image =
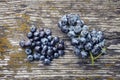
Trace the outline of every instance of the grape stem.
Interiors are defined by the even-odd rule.
[[[98,59],[102,54],[101,52],[98,56],[94,57],[93,56],[91,52],[90,53],[90,54],[92,65],[94,65],[94,60]],[[105,50],[106,52],[106,48],[102,48]]]
[[[101,52],[99,55],[94,58],[94,60],[98,59],[102,54]],[[102,48],[105,50],[106,52],[106,48]]]
[[[94,65],[94,58],[91,52],[90,53],[90,54],[92,65]]]
[[[94,57],[94,60],[98,59],[102,54],[101,52],[98,56]]]

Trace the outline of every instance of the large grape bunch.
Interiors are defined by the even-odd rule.
[[[36,60],[38,61],[40,60],[44,63],[42,64],[49,65],[53,59],[55,59],[59,58],[59,57],[64,55],[65,54],[64,51],[64,42],[62,39],[61,41],[59,37],[53,37],[52,34],[51,30],[46,28],[43,28],[37,29],[33,24],[31,28],[30,27],[30,32],[28,32],[27,36],[28,40],[21,40],[19,44],[24,50],[25,48],[25,52],[27,55],[27,60],[30,61]]]
[[[60,28],[62,32],[66,33],[69,38],[71,39],[71,43],[74,47],[74,51],[75,55],[79,57],[80,58],[86,58],[91,57],[92,63],[93,64],[95,59],[96,59],[100,56],[106,53],[105,45],[105,41],[103,32],[101,31],[96,31],[94,28],[91,32],[88,26],[84,24],[84,21],[79,18],[81,17],[77,14],[68,14],[66,15],[65,15],[60,19],[58,23],[58,27]]]

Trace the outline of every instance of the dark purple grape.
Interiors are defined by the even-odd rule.
[[[87,43],[85,46],[85,50],[88,50],[86,51],[91,50],[93,45],[91,43]]]
[[[81,51],[81,56],[82,58],[86,58],[88,56],[88,52],[84,51]]]
[[[82,29],[81,34],[80,36],[85,37],[87,36],[89,32],[87,30],[83,30]]]
[[[74,52],[77,57],[80,57],[81,53],[81,50],[77,48],[74,48]]]
[[[73,38],[76,36],[75,32],[73,31],[69,31],[67,34],[68,37]]]
[[[80,39],[79,37],[79,41],[81,44],[85,44],[86,42],[86,38],[82,37]]]
[[[71,43],[73,46],[80,44],[79,43],[78,39],[74,38],[72,38]]]
[[[74,31],[77,35],[78,34],[81,32],[81,26],[76,26],[74,27]]]

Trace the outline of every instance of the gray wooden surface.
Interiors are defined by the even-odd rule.
[[[120,0],[0,0],[0,80],[54,80],[106,80],[120,80]],[[82,60],[77,58],[73,53],[72,47],[70,44],[69,38],[63,33],[60,30],[57,26],[57,23],[60,17],[68,13],[76,13],[81,15],[81,19],[85,21],[86,24],[90,27],[95,28],[99,30],[102,30],[105,34],[107,50],[107,54],[106,55],[99,58],[96,62],[94,66],[92,66],[89,59],[87,60]],[[65,40],[66,44],[66,54],[65,56],[58,59],[54,60],[50,66],[44,66],[39,62],[34,62],[30,63],[26,61],[26,56],[23,50],[18,45],[19,41],[23,38],[25,38],[26,34],[28,31],[31,24],[35,24],[39,27],[46,27],[52,29],[53,33],[53,35],[56,35],[60,37]]]

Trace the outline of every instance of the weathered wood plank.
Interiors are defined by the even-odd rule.
[[[120,1],[118,0],[58,0],[5,0],[0,0],[0,80],[5,80],[9,79],[14,80],[49,80],[57,80],[62,80],[60,79],[67,80],[90,80],[88,79],[95,80],[119,80],[120,76],[120,22]],[[81,19],[83,19],[88,26],[91,27],[104,31],[106,40],[107,51],[107,55],[103,56],[97,60],[94,66],[91,65],[89,59],[85,60],[79,59],[74,55],[73,51],[73,47],[71,46],[69,38],[63,33],[60,30],[57,26],[57,23],[60,17],[68,13],[76,13],[81,15]],[[54,60],[50,66],[44,66],[39,62],[32,62],[30,63],[26,61],[26,56],[24,52],[19,46],[18,44],[21,39],[24,38],[31,24],[35,24],[39,27],[49,28],[52,29],[53,35],[54,35],[58,36],[65,40],[66,46],[66,54],[64,57]]]

